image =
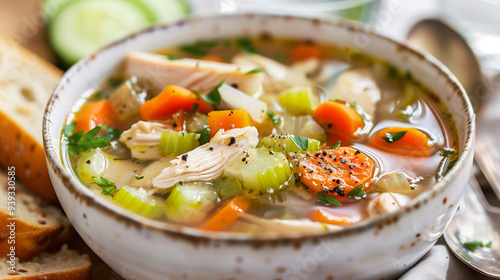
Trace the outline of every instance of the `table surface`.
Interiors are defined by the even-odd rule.
[[[24,46],[29,50],[50,62],[55,63],[56,57],[49,45],[44,23],[38,12],[41,0],[24,0],[20,1],[6,0],[0,0],[0,33],[13,39]],[[406,33],[412,25],[420,19],[439,16],[439,11],[437,8],[437,2],[432,0],[425,0],[421,1],[403,1],[398,3],[403,4],[401,12],[394,14],[390,17],[389,22],[379,23],[377,31],[396,38],[403,38]],[[109,267],[96,255],[92,251],[83,241],[79,236],[75,236],[71,241],[69,246],[82,252],[87,254],[91,257],[93,265],[93,279],[98,280],[118,280],[119,277],[115,275]],[[208,14],[215,11],[215,6],[211,1],[199,0],[190,0],[195,7],[194,12],[200,14]],[[480,275],[468,268],[463,268],[467,276],[465,278],[459,277],[453,279],[479,279]],[[489,106],[486,111],[489,117],[495,117],[500,118],[500,111],[493,109],[497,106]],[[500,104],[500,94],[495,99],[495,104]],[[389,1],[385,1],[381,8],[383,9],[385,4]]]

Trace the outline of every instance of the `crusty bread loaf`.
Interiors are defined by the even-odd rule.
[[[44,110],[49,97],[57,84],[62,74],[60,70],[32,54],[13,42],[0,36],[0,151],[0,164],[4,166],[15,166],[17,179],[22,180],[30,191],[48,201],[55,201],[56,197],[48,175],[42,143],[42,122]]]
[[[71,227],[69,222],[59,209],[54,206],[45,206],[39,201],[29,194],[22,191],[22,185],[16,182],[15,207],[15,215],[12,217],[8,207],[9,196],[7,190],[7,177],[4,173],[0,173],[0,257],[5,257],[10,251],[12,244],[8,242],[11,235],[11,230],[8,226],[13,220],[9,218],[16,218],[15,223],[15,236],[11,239],[15,239],[15,256],[21,260],[25,260],[34,256],[40,253],[53,243],[53,247],[66,241],[72,236],[67,234]]]
[[[77,252],[72,250],[68,250],[67,246],[63,246],[59,252],[53,254],[45,252],[38,256],[27,262],[20,262],[16,263],[16,272],[9,271],[9,264],[4,261],[0,262],[0,279],[33,280],[87,280],[91,279],[91,263],[89,257],[86,255],[81,255]]]

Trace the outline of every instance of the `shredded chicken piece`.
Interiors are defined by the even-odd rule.
[[[396,211],[406,205],[408,201],[408,197],[400,194],[387,192],[389,193],[382,193],[372,201],[370,203],[368,207],[369,213],[371,217],[380,215],[391,212]]]
[[[212,138],[209,142],[187,153],[182,155],[171,161],[172,165],[162,170],[160,174],[153,179],[152,183],[154,188],[163,189],[169,188],[180,182],[201,181],[208,182],[216,180],[223,174],[224,168],[228,163],[238,158],[239,159],[242,154],[246,154],[250,149],[255,147],[258,143],[258,130],[254,127],[246,127],[242,128],[232,129],[227,131],[219,130]]]
[[[124,71],[125,76],[131,76],[135,75],[140,80],[146,81],[158,91],[160,91],[167,86],[173,84],[190,89],[199,90],[202,94],[206,94],[219,84],[224,78],[226,83],[235,87],[249,95],[257,97],[263,93],[262,88],[263,74],[259,73],[248,75],[245,74],[256,67],[208,61],[186,58],[178,60],[170,60],[165,56],[156,54],[136,52],[133,52],[126,55]]]
[[[264,89],[266,93],[269,92],[277,93],[294,86],[307,86],[312,85],[311,81],[307,78],[307,74],[316,71],[319,66],[319,59],[313,58],[299,62],[289,67],[269,58],[256,54],[241,54],[234,56],[232,62],[239,65],[250,65],[261,68],[265,72],[264,83]]]
[[[333,231],[341,229],[342,227],[333,225],[316,222],[306,219],[266,219],[255,216],[250,214],[244,213],[240,213],[239,215],[241,219],[245,220],[258,225],[266,229],[267,231],[272,230],[281,232],[282,231],[286,231],[288,232],[293,231],[298,233],[303,232],[311,233],[312,232],[318,232]]]
[[[131,128],[123,132],[119,140],[121,142],[125,144],[131,151],[132,157],[141,160],[152,160],[161,158],[159,147],[162,132],[165,131],[174,130],[171,126],[167,124],[156,122],[150,122],[140,121],[134,124],[133,124]]]

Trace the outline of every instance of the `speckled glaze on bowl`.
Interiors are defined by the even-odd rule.
[[[44,119],[44,141],[50,174],[58,197],[66,213],[76,229],[85,241],[109,266],[126,279],[378,279],[398,276],[414,264],[430,249],[443,232],[454,213],[467,182],[472,162],[474,131],[474,114],[466,95],[454,76],[435,59],[406,45],[368,31],[347,22],[266,15],[237,15],[221,18],[193,19],[172,25],[162,25],[151,28],[109,45],[77,63],[63,77],[49,102]],[[455,120],[459,135],[461,156],[453,169],[438,183],[415,199],[405,209],[369,220],[341,231],[318,235],[298,236],[291,233],[271,234],[245,234],[209,233],[143,218],[114,205],[95,195],[78,181],[62,164],[60,148],[61,133],[66,115],[82,93],[100,81],[118,66],[125,54],[131,51],[153,51],[167,46],[193,42],[202,39],[249,36],[257,36],[263,33],[274,36],[304,39],[309,38],[319,42],[350,46],[385,60],[401,69],[410,71],[414,77],[436,93],[449,108]]]

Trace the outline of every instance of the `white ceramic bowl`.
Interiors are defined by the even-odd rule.
[[[172,25],[161,25],[143,31],[111,44],[77,63],[63,77],[49,102],[44,119],[44,144],[51,178],[58,197],[67,215],[82,238],[109,266],[126,279],[370,279],[390,278],[401,274],[419,260],[433,245],[440,236],[454,214],[468,178],[472,162],[474,133],[474,114],[464,91],[453,75],[432,57],[417,51],[407,45],[370,32],[350,23],[267,15],[238,15],[221,18],[192,19]],[[118,66],[125,55],[131,51],[154,51],[167,46],[189,43],[197,40],[260,35],[264,33],[277,37],[308,38],[321,42],[353,47],[387,61],[400,69],[410,71],[414,77],[436,93],[451,111],[458,129],[460,145],[460,157],[454,168],[438,183],[415,199],[403,210],[365,221],[341,231],[318,235],[298,236],[288,233],[252,236],[247,234],[209,233],[144,218],[112,204],[97,196],[83,185],[64,167],[61,159],[60,142],[64,120],[73,105],[83,92],[100,81]]]

